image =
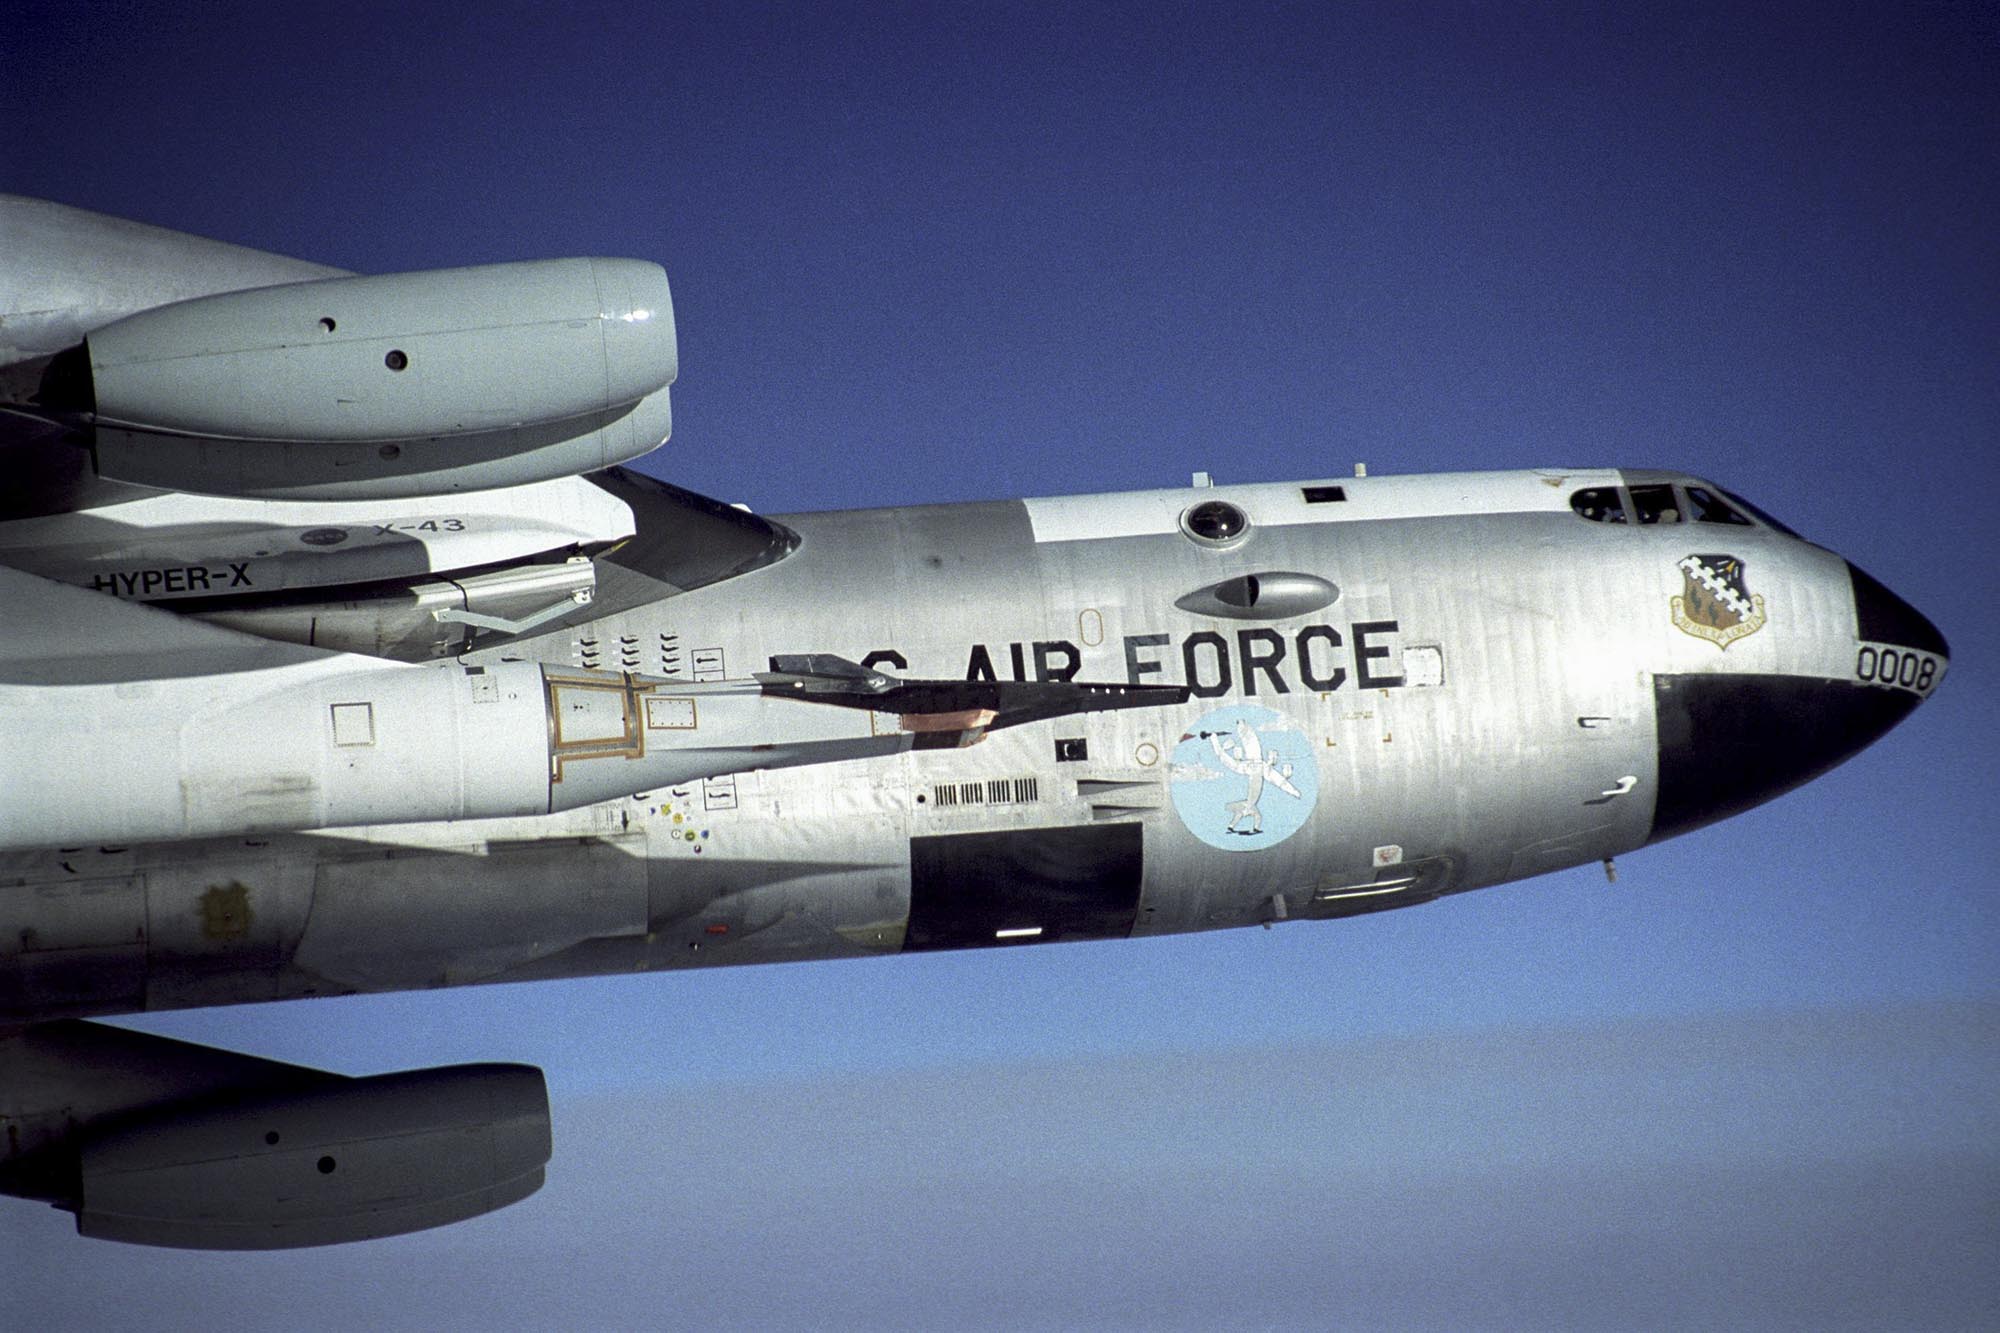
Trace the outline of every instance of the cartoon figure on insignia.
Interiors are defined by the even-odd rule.
[[[1200,718],[1175,744],[1169,771],[1170,795],[1183,824],[1201,840],[1224,851],[1258,851],[1284,841],[1305,824],[1317,802],[1319,776],[1311,741],[1296,721],[1272,709],[1247,705],[1219,709]],[[1285,799],[1268,799],[1273,789]]]
[[[1224,832],[1252,836],[1263,832],[1263,817],[1258,807],[1266,782],[1297,799],[1301,794],[1291,782],[1292,764],[1282,761],[1282,751],[1266,751],[1257,734],[1246,721],[1238,720],[1235,731],[1235,742],[1232,747],[1222,733],[1206,731],[1198,733],[1201,738],[1209,740],[1218,759],[1227,769],[1248,778],[1248,790],[1243,800],[1229,803],[1227,807],[1231,817]],[[1237,827],[1247,819],[1250,828]]]

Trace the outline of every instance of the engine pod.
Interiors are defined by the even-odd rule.
[[[335,1082],[255,1099],[154,1112],[85,1145],[79,1159],[78,1233],[132,1243],[199,1249],[275,1249],[372,1239],[459,1221],[513,1203],[539,1189],[551,1150],[549,1113],[542,1073],[530,1066],[486,1064],[448,1067]]]
[[[85,344],[99,471],[116,479],[206,493],[276,497],[357,498],[488,488],[596,470],[643,454],[664,441],[671,424],[667,390],[678,373],[676,336],[667,277],[657,265],[635,260],[568,259],[299,283],[210,296],[141,312],[92,333]]]
[[[674,382],[677,351],[667,276],[657,265],[631,259],[563,259],[389,275],[338,278],[219,294],[142,311],[98,330],[87,341],[98,423],[166,433],[268,441],[329,442],[392,441],[473,434],[578,418],[626,406]]]

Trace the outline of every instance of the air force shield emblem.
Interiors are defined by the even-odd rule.
[[[1692,554],[1677,562],[1684,578],[1683,594],[1671,598],[1672,621],[1681,632],[1713,642],[1721,649],[1763,627],[1767,620],[1764,597],[1750,593],[1745,581],[1743,561],[1729,554]]]

